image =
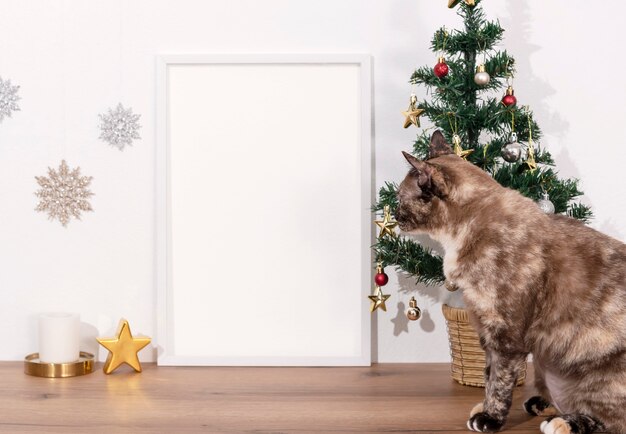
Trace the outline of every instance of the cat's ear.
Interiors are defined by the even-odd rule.
[[[453,151],[451,147],[446,141],[443,135],[439,129],[432,134],[429,149],[429,158],[434,158],[442,155],[453,154]]]
[[[434,167],[430,165],[426,162],[416,158],[412,155],[408,153],[403,151],[403,154],[406,159],[411,165],[415,170],[416,175],[417,173],[418,184],[421,188],[430,186],[432,177],[434,171]]]
[[[437,196],[444,199],[448,194],[448,187],[445,178],[439,169],[433,165],[425,161],[419,160],[410,154],[403,151],[403,155],[413,168],[415,175],[417,175],[417,183],[421,190],[424,197],[428,197]]]

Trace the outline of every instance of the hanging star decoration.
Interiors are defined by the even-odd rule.
[[[452,139],[453,143],[453,150],[456,155],[466,160],[469,155],[473,152],[474,152],[474,149],[464,150],[461,146],[461,141],[460,137],[456,134],[454,134]]]
[[[535,159],[535,149],[533,140],[532,135],[532,114],[529,110],[528,106],[524,106],[523,108],[528,115],[528,143],[527,156],[526,161],[520,165],[519,169],[518,169],[520,173],[528,169],[532,174],[537,168],[537,163]]]
[[[131,367],[137,372],[143,371],[138,357],[138,352],[145,347],[151,342],[151,338],[147,337],[133,337],[131,333],[129,324],[127,320],[121,318],[118,328],[116,337],[108,338],[97,338],[98,342],[109,351],[109,353],[103,368],[104,374],[110,374],[120,366],[125,363]]]
[[[530,171],[532,174],[537,168],[537,164],[535,158],[535,152],[532,140],[533,139],[529,139],[528,146],[527,155],[527,159],[520,166],[519,171],[522,172],[526,170]]]
[[[409,106],[406,111],[401,112],[405,119],[403,127],[408,129],[411,125],[415,125],[416,127],[420,127],[420,121],[419,117],[424,113],[424,110],[416,107],[417,99],[416,94],[411,94],[410,98],[410,102]]]
[[[122,151],[126,145],[131,147],[133,140],[141,138],[138,131],[141,126],[138,122],[141,115],[137,114],[133,114],[131,108],[125,109],[120,102],[115,109],[109,109],[107,114],[99,114],[100,122],[100,127],[101,133],[99,138]]]
[[[58,219],[61,224],[66,227],[72,216],[80,221],[81,212],[93,211],[88,199],[94,194],[88,189],[93,177],[81,176],[79,166],[71,170],[63,159],[57,171],[48,167],[48,177],[43,176],[35,178],[41,189],[34,193],[40,200],[35,210],[41,212],[47,212],[50,220]]]
[[[5,117],[11,117],[12,112],[21,110],[18,104],[20,97],[17,93],[19,89],[19,86],[11,84],[11,79],[4,80],[0,76],[0,122],[2,122]]]
[[[390,298],[390,294],[383,294],[382,289],[378,286],[376,286],[376,293],[367,297],[371,300],[370,312],[373,312],[379,308],[386,312],[386,301]]]
[[[394,230],[397,225],[397,223],[391,215],[390,209],[389,205],[385,205],[383,211],[383,220],[375,220],[375,224],[380,228],[380,232],[378,236],[379,239],[383,238],[386,235],[393,237],[397,236]]]

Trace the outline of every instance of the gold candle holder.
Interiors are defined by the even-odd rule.
[[[39,360],[39,353],[34,353],[27,356],[24,361],[24,370],[25,374],[39,377],[56,378],[64,378],[85,375],[93,372],[94,362],[94,355],[86,352],[80,352],[80,356],[78,361],[65,363],[44,363]]]

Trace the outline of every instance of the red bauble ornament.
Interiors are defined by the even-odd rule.
[[[435,75],[440,79],[448,75],[449,72],[449,68],[445,61],[443,57],[439,57],[438,62],[433,69]]]
[[[387,284],[389,279],[387,274],[383,272],[380,272],[376,274],[374,279],[377,286],[383,286]]]
[[[502,104],[508,107],[511,106],[515,105],[517,101],[515,96],[513,95],[505,95],[502,100]]]
[[[515,105],[517,101],[516,97],[514,95],[514,91],[511,85],[507,89],[506,94],[503,98],[502,100],[502,104],[507,107],[509,107]]]

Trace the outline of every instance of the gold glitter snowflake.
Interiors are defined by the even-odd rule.
[[[64,227],[66,226],[72,216],[80,221],[81,211],[93,211],[88,199],[93,193],[87,188],[91,182],[92,177],[80,176],[80,167],[70,170],[64,159],[60,165],[57,171],[49,167],[48,170],[48,177],[35,177],[36,181],[42,188],[35,193],[40,199],[35,211],[47,212],[50,220],[58,219]]]

